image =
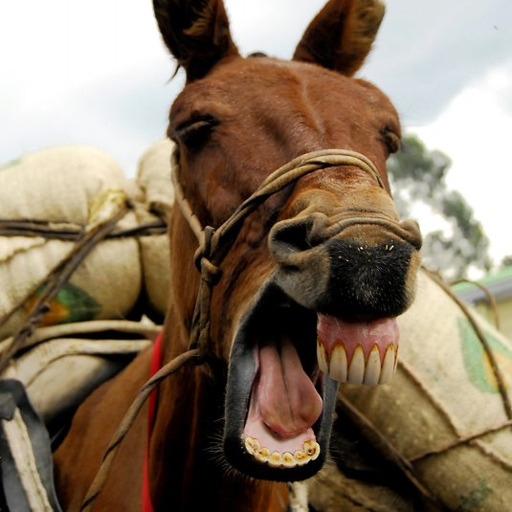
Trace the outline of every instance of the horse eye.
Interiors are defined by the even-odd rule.
[[[217,126],[218,122],[213,116],[208,115],[200,118],[194,118],[185,122],[180,124],[171,134],[171,138],[176,142],[180,142],[188,146],[198,146],[205,143],[213,127]]]
[[[391,125],[387,125],[382,128],[380,132],[382,139],[385,144],[389,154],[396,153],[400,149],[401,145],[401,139],[397,132],[396,132]]]

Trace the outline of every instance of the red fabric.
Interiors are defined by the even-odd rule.
[[[143,473],[142,502],[142,512],[154,512],[151,500],[149,488],[149,450],[150,442],[156,411],[156,403],[158,395],[158,388],[155,388],[149,397],[148,404],[148,418],[147,441]],[[154,343],[150,368],[150,378],[160,369],[162,360],[162,333],[160,333]]]

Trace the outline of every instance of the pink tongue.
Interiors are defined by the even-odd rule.
[[[321,398],[310,379],[303,369],[297,351],[289,339],[283,338],[279,352],[276,345],[271,343],[261,347],[259,351],[260,377],[257,390],[258,406],[264,422],[272,431],[284,437],[293,437],[311,427],[321,414],[323,404]]]

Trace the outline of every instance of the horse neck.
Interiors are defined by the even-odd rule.
[[[155,423],[151,438],[150,457],[150,484],[155,510],[187,511],[207,509],[211,512],[234,510],[243,510],[247,512],[281,512],[286,509],[287,495],[286,487],[282,484],[246,480],[240,475],[234,473],[221,458],[221,423],[218,418],[222,417],[224,381],[222,377],[212,378],[205,367],[187,366],[160,385]],[[166,338],[169,344],[163,353],[175,352],[168,347],[181,346],[179,322],[173,322],[173,316],[171,311],[167,321]]]

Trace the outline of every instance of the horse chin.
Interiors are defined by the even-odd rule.
[[[235,335],[230,358],[225,407],[224,452],[227,461],[236,469],[247,476],[265,480],[284,481],[297,481],[307,479],[319,471],[326,459],[336,398],[338,383],[320,371],[317,362],[317,313],[301,306],[288,297],[270,280],[241,320]]]

